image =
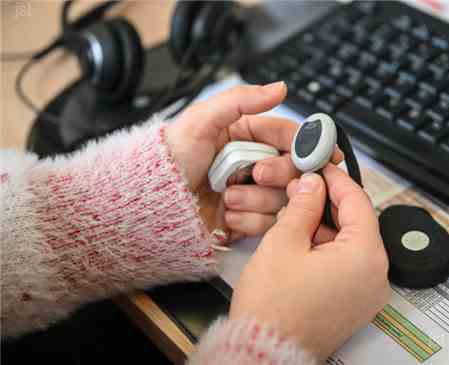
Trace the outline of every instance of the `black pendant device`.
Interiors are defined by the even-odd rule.
[[[434,286],[447,280],[449,273],[449,234],[427,211],[419,207],[403,205],[395,205],[384,210],[379,217],[380,229],[390,263],[389,276],[390,281],[399,286],[416,289],[420,289]]]
[[[293,139],[291,147],[291,156],[293,164],[302,172],[315,172],[322,174],[321,170],[330,160],[337,144],[345,155],[345,160],[347,167],[348,174],[356,183],[362,187],[362,180],[359,166],[349,139],[342,128],[328,115],[323,113],[315,113],[306,118]],[[337,228],[332,216],[332,205],[328,196],[326,203],[323,219],[324,223],[333,228]]]

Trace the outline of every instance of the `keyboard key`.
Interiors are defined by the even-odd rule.
[[[418,109],[423,109],[433,102],[434,102],[436,98],[434,94],[422,88],[419,88],[411,95],[407,98],[406,97],[406,102],[411,105]]]
[[[329,43],[334,44],[340,44],[341,42],[341,38],[339,38],[338,31],[337,32],[338,26],[335,24],[329,23],[322,25],[316,32],[316,36],[317,34],[318,38]],[[313,43],[312,46],[314,45]]]
[[[284,54],[286,55],[282,55],[279,59],[279,68],[281,71],[282,72],[286,72],[287,70],[291,70],[296,69],[299,65],[299,63],[297,59],[291,56]]]
[[[276,71],[263,66],[258,68],[257,67],[256,74],[268,83],[269,82],[273,82],[279,80],[279,75]]]
[[[436,109],[440,111],[441,113],[441,114],[445,115],[445,118],[449,112],[449,98],[446,99],[441,93],[439,99],[434,107]]]
[[[345,82],[340,83],[337,87],[337,92],[340,94],[349,98],[354,96],[358,94],[366,88],[367,86],[366,82],[360,77],[357,78],[356,76],[349,76],[351,77],[347,78]]]
[[[337,80],[344,76],[345,71],[342,64],[336,63],[332,64],[331,63],[329,70],[328,69],[329,74]]]
[[[405,33],[400,33],[393,41],[392,43],[398,47],[404,50],[409,50],[414,48],[418,45],[419,41],[417,41],[414,37],[410,37],[409,34]]]
[[[386,88],[386,93],[391,96],[394,97],[399,98],[403,98],[414,90],[415,86],[415,84],[406,79],[402,79],[399,77],[396,81]]]
[[[289,74],[289,79],[294,82],[297,83],[298,83],[304,80],[304,75],[297,71],[295,71]]]
[[[440,92],[440,99],[445,101],[449,102],[449,87],[444,90]]]
[[[336,111],[347,99],[343,96],[335,93],[330,93],[326,95],[323,95],[317,102],[317,106],[327,113],[332,113]]]
[[[425,125],[418,133],[420,137],[428,142],[432,143],[436,143],[446,135],[449,131],[449,126],[445,126],[442,122],[435,121],[431,121],[431,122]]]
[[[357,32],[355,29],[353,33],[351,39],[350,37],[350,41],[354,43],[358,48],[362,48],[368,45],[370,41],[370,38],[368,34],[363,32]]]
[[[301,98],[308,102],[313,102],[313,101],[319,94],[323,92],[323,88],[321,84],[317,81],[315,80],[311,80],[298,91],[297,95]]]
[[[410,16],[408,15],[401,15],[393,21],[393,24],[400,29],[404,31],[406,31],[410,30],[413,26],[414,22]]]
[[[333,77],[328,75],[329,74],[323,74],[318,77],[318,81],[323,85],[328,88],[332,88],[335,86],[336,82],[336,81]]]
[[[298,70],[300,73],[306,76],[311,78],[315,77],[316,73],[315,67],[313,62],[308,62],[301,65]]]
[[[431,35],[429,28],[424,24],[420,24],[413,28],[411,33],[417,38],[423,41],[428,41]]]
[[[375,39],[370,39],[370,43],[366,49],[369,52],[378,59],[384,59],[387,55],[389,51],[387,48],[386,44],[383,40]]]
[[[419,87],[420,87],[431,93],[435,94],[446,85],[446,80],[439,80],[429,79],[429,78],[419,83]]]
[[[442,69],[442,70],[446,70],[449,66],[449,52],[445,52],[443,53],[442,53],[432,61],[432,65],[428,66],[435,66]]]
[[[287,88],[288,92],[292,94],[296,94],[298,90],[298,84],[290,79],[286,81],[285,81]]]
[[[361,70],[362,72],[367,73],[374,69],[377,65],[377,61],[375,57],[367,52],[363,52],[359,57],[358,62],[357,60],[357,65]]]
[[[365,79],[365,83],[371,88],[378,89],[381,87],[382,83],[379,79],[371,77],[372,76],[366,76]]]
[[[432,78],[432,71],[427,67],[422,67],[416,74],[416,79],[421,81],[423,80],[427,80]]]
[[[319,82],[315,81],[311,81],[311,82],[307,84],[307,90],[312,93],[314,94],[318,94],[322,89],[322,85]]]
[[[354,31],[360,34],[364,34],[368,36],[370,36],[378,29],[384,25],[377,19],[369,17],[365,17],[357,21],[353,27]]]
[[[395,65],[391,63],[381,61],[377,68],[374,72],[374,76],[381,79],[382,82],[386,82],[392,78],[397,74],[397,65]]]
[[[381,40],[385,42],[388,42],[393,38],[397,36],[397,33],[393,27],[388,24],[383,24],[375,30],[371,35],[371,38],[374,39]]]
[[[317,38],[315,34],[311,32],[305,32],[300,36],[299,40],[305,44],[314,45],[317,40]]]
[[[425,123],[425,120],[424,115],[420,109],[417,109],[412,106],[406,106],[407,110],[398,120],[398,122],[399,126],[406,130],[413,131],[417,130],[419,127]]]
[[[417,45],[414,51],[417,55],[421,57],[427,61],[431,61],[431,60],[439,55],[441,51],[440,50],[436,48],[431,46],[429,43],[422,42]]]
[[[439,35],[434,35],[431,40],[433,46],[443,51],[445,51],[449,50],[449,39]]]
[[[379,90],[372,94],[366,94],[356,98],[356,102],[357,102],[361,105],[365,106],[365,107],[370,109],[374,108],[378,105],[385,101],[387,99],[387,95],[385,94],[383,90]]]
[[[410,82],[414,83],[416,80],[416,74],[412,73],[407,70],[401,70],[403,71],[399,71],[398,76],[404,79],[405,79]]]
[[[426,114],[433,120],[435,120],[442,123],[446,120],[449,119],[449,107],[444,107],[449,105],[449,103],[444,102],[440,103],[439,103],[435,105],[428,109],[427,108]]]
[[[337,52],[337,57],[338,57],[344,61],[349,60],[357,55],[358,49],[352,44],[346,42],[342,44]]]
[[[440,146],[441,150],[442,149],[449,154],[449,136],[447,137],[441,141],[439,146]]]
[[[304,101],[309,102],[309,103],[313,102],[315,95],[311,93],[306,89],[301,88],[301,89],[298,90],[297,95],[298,97]]]
[[[388,120],[393,121],[405,108],[406,110],[406,105],[402,103],[401,99],[394,97],[389,96],[391,95],[386,95],[387,100],[386,98],[382,103],[382,104],[377,107],[376,112],[383,117]]]

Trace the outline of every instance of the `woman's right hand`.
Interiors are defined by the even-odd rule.
[[[330,163],[324,170],[324,175],[332,203],[335,207],[339,229],[338,233],[319,227],[325,203],[326,187],[322,178],[316,174],[306,174],[290,183],[287,190],[290,200],[288,205],[281,213],[277,222],[267,233],[245,269],[234,293],[230,314],[230,318],[251,317],[262,323],[271,323],[284,335],[295,339],[299,345],[315,354],[322,360],[326,359],[356,331],[369,323],[388,301],[390,293],[389,283],[387,279],[388,261],[379,231],[377,218],[369,199],[360,187],[345,173]]]

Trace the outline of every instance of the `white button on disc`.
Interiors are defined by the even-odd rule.
[[[401,241],[402,245],[406,248],[412,251],[420,251],[424,249],[429,245],[430,241],[429,236],[425,233],[421,231],[414,230],[406,233],[402,236]]]

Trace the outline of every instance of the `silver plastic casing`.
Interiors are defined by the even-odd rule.
[[[236,141],[226,144],[222,151],[218,154],[209,170],[208,176],[212,190],[216,192],[223,192],[226,188],[229,178],[239,171],[252,165],[259,161],[269,158],[279,156],[279,153],[277,149],[271,146],[264,144],[252,142]]]
[[[337,131],[335,123],[329,115],[322,113],[317,113],[309,116],[298,129],[292,142],[291,149],[291,157],[294,165],[302,172],[313,172],[322,168],[330,161],[337,142]],[[307,156],[300,158],[296,152],[296,141],[300,134],[303,126],[308,122],[313,122],[316,121],[321,121],[321,133],[318,142],[312,151]]]

